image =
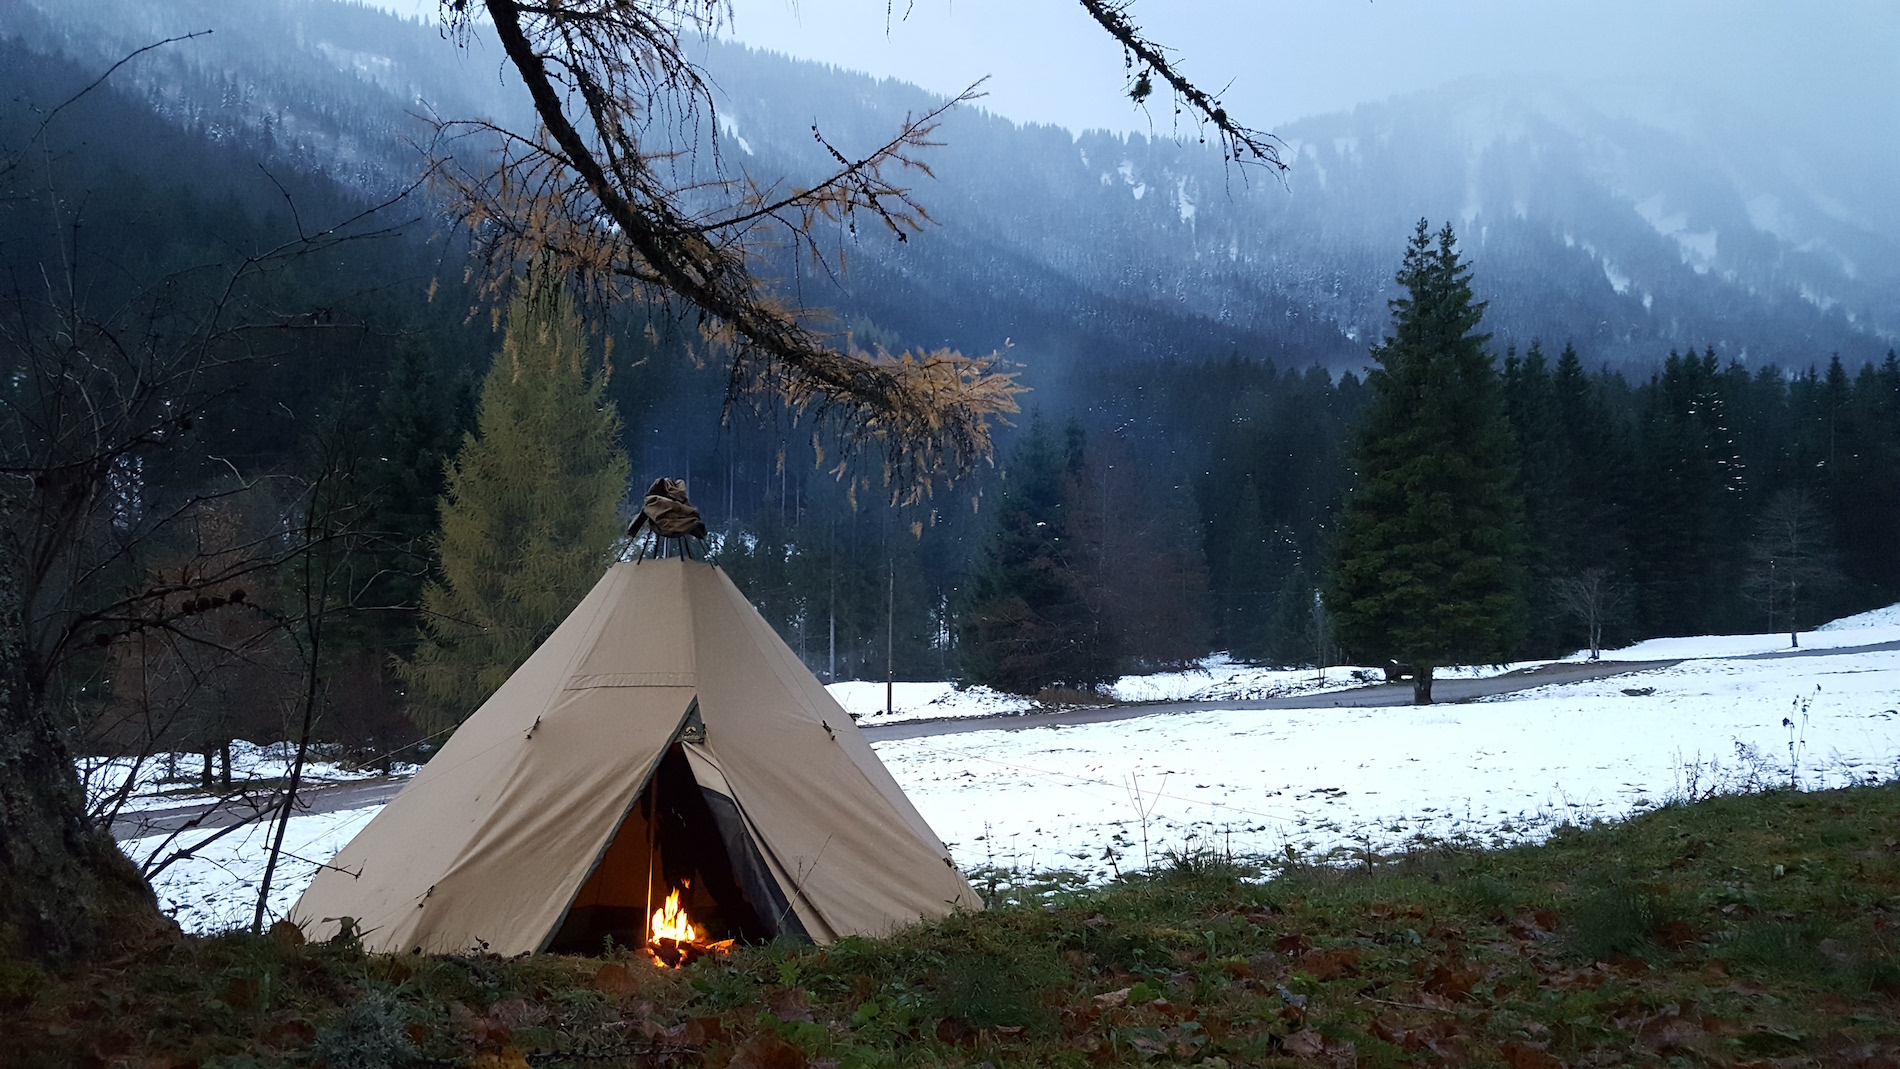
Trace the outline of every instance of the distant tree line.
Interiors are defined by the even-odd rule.
[[[1473,522],[1492,523],[1510,589],[1485,641],[1465,644],[1465,659],[1546,657],[1670,634],[1798,631],[1834,616],[1900,600],[1900,357],[1850,370],[1837,358],[1802,370],[1721,362],[1714,353],[1671,353],[1647,380],[1587,368],[1568,344],[1553,362],[1537,344],[1494,363],[1479,335],[1467,344],[1468,385],[1444,393],[1450,419],[1444,431],[1492,427],[1468,457],[1490,469],[1498,491],[1490,505],[1439,529],[1465,532]],[[1109,372],[1080,395],[1101,421],[1125,427],[1145,473],[1133,481],[1141,487],[1193,486],[1201,537],[1179,540],[1152,571],[1203,571],[1207,581],[1187,595],[1214,648],[1248,660],[1285,665],[1384,658],[1386,644],[1340,634],[1335,614],[1366,598],[1406,580],[1405,566],[1387,562],[1356,582],[1330,572],[1354,551],[1340,525],[1341,504],[1355,484],[1366,489],[1367,440],[1428,469],[1446,463],[1448,445],[1381,415],[1367,379],[1281,370],[1239,357],[1197,365],[1161,364]],[[1118,632],[1112,671],[1079,653],[1060,671],[1020,674],[996,668],[999,643],[987,616],[960,632],[980,648],[962,661],[967,677],[1023,690],[1060,683],[1086,684],[1133,666],[1166,661],[1178,651]],[[991,569],[1025,556],[1023,531],[1060,532],[1068,500],[1024,492],[998,512],[985,550]],[[1017,570],[1024,575],[1059,574],[1069,560],[1048,536]],[[1047,468],[1046,449],[1033,429],[1003,471]],[[1079,586],[1044,617],[1058,620],[1087,601]],[[1123,567],[1103,574],[1110,586],[1133,587],[1143,569]],[[1425,405],[1433,387],[1424,379],[1406,388],[1409,406]],[[1416,587],[1420,599],[1445,600],[1442,578]],[[1149,499],[1137,492],[1115,507],[1138,512]],[[1452,303],[1471,307],[1469,287]],[[1453,336],[1476,330],[1472,317]]]

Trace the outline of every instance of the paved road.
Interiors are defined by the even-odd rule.
[[[923,720],[860,727],[864,735],[873,742],[985,730],[1013,730],[1058,725],[1102,723],[1150,715],[1229,709],[1240,710],[1395,707],[1412,705],[1414,693],[1410,684],[1376,684],[1331,692],[1257,700],[1204,700],[1075,708],[1048,712],[951,719]],[[1483,679],[1435,679],[1432,694],[1437,703],[1452,703],[1556,684],[1573,683],[1675,666],[1687,658],[1632,661],[1555,662]],[[1728,660],[1824,656],[1900,650],[1900,641],[1848,647],[1783,650],[1721,658]]]
[[[1838,648],[1802,648],[1755,654],[1731,659],[1776,659],[1792,657],[1805,657],[1855,653],[1862,653],[1900,650],[1900,640],[1889,642]]]
[[[1051,712],[940,720],[925,720],[861,727],[863,734],[874,742],[963,732],[1109,722],[1151,715],[1216,710],[1246,710],[1391,707],[1412,705],[1414,693],[1410,683],[1377,684],[1321,693],[1262,699],[1203,700],[1135,704],[1061,710]],[[1451,703],[1548,685],[1577,682],[1672,666],[1680,660],[1616,661],[1554,663],[1482,679],[1437,679],[1433,685],[1433,698],[1438,703]]]
[[[861,729],[867,740],[880,741],[987,730],[1014,730],[1060,725],[1100,723],[1146,716],[1225,709],[1244,710],[1389,707],[1411,705],[1413,692],[1410,684],[1377,684],[1326,693],[1256,700],[1211,700],[1124,705],[972,718],[911,721],[884,725],[866,725]],[[1669,667],[1682,659],[1634,661],[1557,662],[1483,679],[1443,679],[1434,681],[1434,699],[1446,704],[1555,684],[1565,684]],[[191,805],[122,814],[111,830],[121,840],[174,831],[203,816],[198,828],[217,829],[251,818],[248,808],[205,815],[208,805]],[[317,787],[299,793],[298,814],[322,813],[382,804],[395,797],[407,780],[368,780]],[[1733,657],[1725,659],[1772,659],[1900,650],[1900,641],[1844,648],[1787,650]]]
[[[172,832],[191,825],[194,829],[214,830],[259,818],[259,813],[243,802],[222,809],[215,803],[149,809],[132,812],[122,812],[111,826],[115,839],[125,840]],[[393,798],[407,782],[407,778],[363,780],[305,788],[299,791],[296,807],[296,815],[330,812],[383,804]],[[280,802],[273,800],[265,803],[265,810],[273,815]]]

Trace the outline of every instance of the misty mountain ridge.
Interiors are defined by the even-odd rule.
[[[926,159],[936,177],[912,182],[936,224],[902,245],[863,219],[855,235],[830,235],[850,266],[838,276],[785,257],[767,268],[800,297],[879,341],[986,351],[1009,344],[1025,363],[1248,355],[1300,366],[1359,367],[1385,328],[1402,244],[1419,217],[1456,226],[1498,346],[1573,342],[1591,363],[1651,366],[1670,350],[1707,347],[1749,364],[1876,360],[1900,334],[1900,221],[1879,195],[1881,175],[1849,172],[1792,138],[1775,139],[1753,117],[1711,102],[1476,78],[1280,128],[1291,168],[1284,178],[1223,165],[1217,150],[1190,141],[1014,124],[973,107],[950,113]],[[379,195],[414,179],[429,130],[423,116],[494,118],[519,130],[530,116],[492,41],[458,50],[434,25],[330,0],[255,0],[241,8],[199,0],[142,5],[120,0],[5,0],[0,25],[31,48],[101,66],[161,37],[212,27],[213,35],[147,53],[111,83],[179,123],[263,132],[280,159]],[[887,140],[902,119],[939,102],[923,89],[718,42],[693,46],[715,82],[719,124],[681,136],[693,148],[680,167],[809,180],[828,164],[811,125],[849,154]]]

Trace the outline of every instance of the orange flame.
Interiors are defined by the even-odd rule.
[[[662,907],[652,914],[650,930],[650,942],[657,943],[663,939],[683,943],[694,943],[698,941],[698,935],[685,910],[681,907],[679,890],[670,892]]]

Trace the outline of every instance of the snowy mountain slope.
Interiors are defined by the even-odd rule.
[[[1288,363],[1356,367],[1385,328],[1392,273],[1415,220],[1452,221],[1473,260],[1499,346],[1573,341],[1589,361],[1649,366],[1671,350],[1712,345],[1729,358],[1805,366],[1838,352],[1852,363],[1880,357],[1900,333],[1900,214],[1882,193],[1892,178],[1722,104],[1632,90],[1471,80],[1283,128],[1292,169],[1284,179],[1228,168],[1202,144],[1014,125],[971,106],[949,116],[928,159],[935,176],[909,175],[936,223],[916,241],[893,243],[872,220],[836,237],[852,268],[835,278],[788,260],[769,267],[806,300],[913,344],[1003,347],[1033,364],[1242,353]],[[0,31],[101,66],[151,40],[207,28],[212,35],[153,51],[118,74],[177,122],[268,129],[283,154],[367,188],[385,190],[417,174],[430,115],[528,123],[524,101],[493,44],[478,38],[460,50],[434,26],[331,0],[256,0],[239,6],[202,0],[4,0]],[[936,100],[917,88],[714,42],[695,47],[717,87],[719,153],[710,152],[713,123],[675,134],[688,177],[744,171],[765,179],[811,177],[828,163],[811,127],[848,152],[868,149]]]

